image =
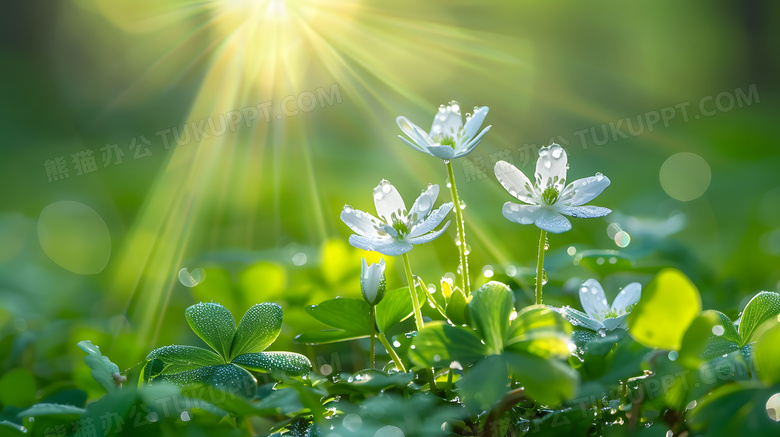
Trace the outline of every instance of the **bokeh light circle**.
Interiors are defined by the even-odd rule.
[[[690,201],[702,196],[709,186],[711,181],[711,170],[709,164],[700,156],[696,154],[687,152],[682,152],[670,156],[662,165],[659,174],[660,183],[665,192],[674,199],[682,201]]]
[[[44,252],[50,259],[63,268],[77,274],[88,275],[101,272],[109,261],[111,250],[111,239],[108,227],[100,215],[87,205],[74,201],[58,201],[47,206],[43,209],[38,221],[38,236],[40,244]]]

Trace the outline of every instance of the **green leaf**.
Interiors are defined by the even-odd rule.
[[[739,334],[731,321],[725,314],[712,310],[706,310],[695,318],[686,332],[682,341],[678,361],[682,366],[692,369],[696,369],[704,362],[729,353],[739,349]]]
[[[412,300],[410,292],[408,287],[401,288],[387,291],[382,301],[376,307],[376,320],[379,331],[385,333],[390,330],[393,326],[410,317],[413,313]],[[424,293],[418,293],[418,300],[421,306],[425,301],[425,297]]]
[[[363,299],[335,298],[307,308],[310,315],[319,321],[329,326],[350,332],[368,335],[370,331],[369,305]]]
[[[739,332],[742,340],[741,347],[755,340],[754,335],[759,326],[769,319],[776,316],[780,313],[780,294],[772,292],[762,291],[755,296],[749,301],[744,310],[739,325]]]
[[[261,303],[253,306],[246,312],[239,323],[233,339],[231,350],[231,359],[244,353],[262,351],[275,341],[281,331],[283,316],[283,312],[281,307],[274,303]]]
[[[83,414],[88,410],[70,405],[47,403],[40,403],[34,405],[27,409],[18,413],[18,417],[56,416],[66,419],[74,419]]]
[[[410,359],[417,364],[426,367],[448,367],[452,361],[460,361],[464,365],[472,362],[486,355],[485,346],[473,331],[462,327],[453,326],[443,322],[433,322],[427,324],[414,338],[412,342],[414,348],[409,350]]]
[[[755,436],[773,436],[780,435],[780,423],[773,421],[767,411],[767,402],[777,391],[777,387],[764,388],[751,384],[727,384],[716,388],[709,395],[702,398],[696,407],[689,412],[686,418],[686,422],[694,435],[706,435],[710,437]]]
[[[119,389],[117,377],[121,375],[118,366],[112,362],[106,357],[101,354],[98,346],[94,345],[88,340],[78,342],[77,346],[88,355],[83,358],[87,365],[91,370],[91,376],[109,393]]]
[[[9,436],[28,436],[26,429],[22,425],[18,424],[5,420],[0,421],[0,435]]]
[[[757,341],[753,347],[753,351],[756,362],[756,369],[761,380],[768,385],[780,383],[780,342],[780,323],[776,320],[772,320],[767,322],[756,331]]]
[[[226,360],[229,360],[231,347],[236,330],[236,325],[232,315],[228,309],[221,305],[213,302],[208,303],[202,302],[189,307],[185,311],[185,316],[191,328],[198,336],[218,353]]]
[[[529,397],[545,405],[556,405],[573,398],[576,392],[579,379],[577,372],[564,362],[553,359],[548,360],[531,354],[506,352],[504,356],[509,366],[510,373],[524,388]]]
[[[376,393],[392,388],[402,388],[408,386],[414,378],[414,373],[407,373],[399,372],[391,374],[375,369],[370,369],[364,371],[358,372],[346,381],[342,380],[343,381],[335,383],[328,387],[328,393],[332,395]]]
[[[491,355],[477,363],[467,371],[464,377],[459,380],[456,384],[460,391],[459,395],[466,405],[478,411],[485,411],[490,409],[492,405],[502,398],[506,392],[510,381],[505,357],[501,355]]]
[[[679,350],[683,337],[688,328],[701,309],[701,302],[699,293],[695,286],[683,273],[676,269],[668,268],[658,273],[643,290],[642,297],[628,317],[628,323],[629,331],[636,340],[645,346],[670,350]]]
[[[510,322],[509,318],[513,307],[513,296],[508,286],[500,282],[490,281],[474,292],[472,300],[468,305],[471,318],[486,346],[487,354],[499,354],[503,350],[504,340]]]
[[[240,355],[233,360],[232,363],[253,371],[268,373],[279,379],[285,379],[289,376],[296,377],[302,376],[308,374],[312,367],[308,358],[301,354],[289,352],[261,352],[257,353],[248,353]]]
[[[523,351],[546,358],[554,357],[565,358],[571,354],[568,346],[572,330],[571,325],[559,314],[545,306],[540,306],[533,305],[525,308],[518,313],[516,318],[512,321],[505,342],[505,349],[515,351]]]
[[[369,337],[369,333],[355,333],[342,330],[325,330],[323,331],[314,331],[302,333],[295,337],[294,341],[298,343],[315,345],[320,344],[325,344]]]
[[[208,385],[230,394],[239,394],[250,398],[253,397],[257,390],[257,382],[253,375],[246,370],[234,364],[219,365],[203,367],[175,374],[161,375],[154,380],[157,382],[166,382],[174,384],[184,388]]]
[[[225,364],[225,360],[213,351],[198,347],[185,345],[171,345],[155,349],[147,355],[146,360],[158,360],[162,362],[164,367],[155,372],[154,376],[161,374],[166,374],[179,373],[201,367],[215,365]]]
[[[464,296],[462,292],[458,291],[457,286],[456,289],[452,291],[447,303],[445,311],[448,318],[456,325],[466,325],[470,324],[470,320],[468,308],[468,300]],[[469,296],[470,300],[473,296]]]

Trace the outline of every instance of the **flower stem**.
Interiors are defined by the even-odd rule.
[[[538,305],[542,304],[542,289],[544,282],[544,268],[543,270],[544,257],[546,249],[546,230],[541,230],[539,245],[538,260],[537,266],[536,285],[536,304]]]
[[[408,253],[404,253],[402,256],[406,275],[409,288],[411,294],[412,302],[417,330],[420,331],[422,330],[424,326],[420,307],[416,290],[415,284],[411,270],[409,261],[408,257]]]
[[[456,216],[456,220],[458,239],[458,246],[461,268],[462,287],[466,297],[470,295],[470,281],[469,277],[467,251],[465,236],[465,224],[456,185],[452,163],[446,160],[450,190]]]
[[[397,368],[402,372],[406,373],[407,371],[404,366],[400,358],[389,343],[386,338],[384,333],[377,333],[377,337],[389,354],[394,362]]]
[[[376,327],[376,323],[375,306],[371,305],[369,310],[370,322],[370,368],[375,368],[375,345]]]

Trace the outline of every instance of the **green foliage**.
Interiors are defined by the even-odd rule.
[[[277,379],[298,378],[308,374],[311,364],[305,356],[290,352],[261,352],[278,337],[282,324],[282,310],[278,305],[271,303],[256,304],[247,311],[237,327],[231,313],[222,305],[211,303],[199,303],[188,308],[185,314],[190,325],[198,336],[216,352],[197,347],[175,345],[158,348],[148,354],[141,375],[141,382],[168,382],[184,387],[208,386],[230,393],[239,394],[248,398],[254,397],[257,391],[257,381],[251,372],[266,373]]]
[[[628,323],[629,331],[636,340],[647,346],[670,350],[679,350],[684,334],[701,309],[701,300],[698,291],[692,282],[681,271],[674,269],[665,269],[658,273],[655,277],[644,289],[642,298],[628,317]]]

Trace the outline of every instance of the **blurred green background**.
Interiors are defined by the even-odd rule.
[[[359,250],[347,246],[349,231],[337,217],[344,204],[373,213],[372,189],[382,178],[392,181],[409,204],[428,183],[446,184],[442,161],[413,151],[397,139],[396,115],[405,115],[426,129],[439,105],[455,99],[465,108],[487,105],[492,128],[472,155],[453,162],[466,216],[472,278],[478,284],[494,278],[513,284],[520,306],[530,303],[539,230],[504,220],[500,206],[511,198],[491,174],[495,159],[510,160],[528,175],[533,174],[537,148],[555,140],[569,151],[569,181],[602,172],[613,184],[592,203],[615,210],[604,219],[574,220],[572,232],[549,236],[547,303],[576,305],[576,286],[589,276],[602,280],[610,297],[631,280],[645,281],[662,266],[681,267],[701,289],[705,308],[718,308],[733,317],[755,291],[780,289],[780,154],[776,144],[779,56],[778,4],[769,1],[545,2],[288,1],[82,0],[61,3],[38,0],[7,4],[0,20],[0,130],[2,134],[0,233],[0,374],[21,367],[39,388],[56,381],[97,390],[75,344],[89,338],[131,376],[149,349],[171,343],[198,344],[184,322],[183,309],[199,300],[223,302],[238,318],[253,302],[276,301],[285,307],[285,327],[274,349],[300,350],[320,364],[338,362],[345,370],[366,366],[364,354],[354,345],[315,349],[293,344],[295,334],[320,327],[302,308],[334,296],[359,296]],[[411,251],[413,270],[433,285],[457,266],[454,225],[443,238]],[[188,288],[177,277],[181,268],[205,270],[205,280]],[[400,263],[389,261],[388,286],[403,286]],[[450,200],[444,189],[438,202]]]

